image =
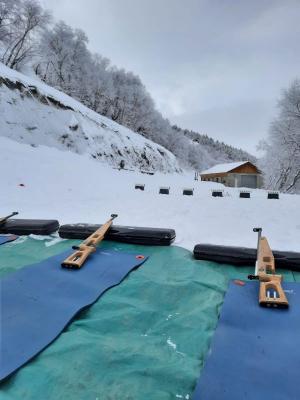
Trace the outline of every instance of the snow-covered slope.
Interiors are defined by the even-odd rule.
[[[210,243],[252,247],[256,247],[256,235],[251,231],[254,226],[262,226],[265,234],[268,238],[273,249],[278,249],[300,251],[300,195],[280,195],[280,200],[267,200],[267,193],[263,190],[252,190],[250,199],[239,199],[239,189],[225,187],[218,183],[194,181],[193,174],[166,174],[156,173],[152,176],[130,171],[118,171],[90,159],[85,155],[79,155],[69,152],[62,152],[52,148],[40,146],[37,149],[0,137],[1,156],[0,161],[1,178],[0,193],[0,215],[6,215],[15,210],[20,211],[20,218],[57,218],[62,223],[88,222],[92,223],[103,222],[113,213],[119,213],[116,224],[175,228],[177,235],[175,244],[191,249],[198,243]],[[225,198],[215,198],[211,196],[211,188],[223,188],[225,193]],[[195,187],[194,196],[183,196],[181,190],[186,187]],[[158,191],[160,186],[170,186],[170,195],[159,195]],[[134,183],[145,183],[145,192],[134,189]]]
[[[26,76],[10,69],[0,63],[0,136],[5,136],[19,142],[29,144],[33,146],[43,145],[63,150],[68,150],[80,154],[87,154],[96,159],[113,166],[118,166],[123,159],[125,163],[125,167],[146,170],[155,170],[165,172],[172,172],[180,170],[174,155],[163,147],[100,115],[87,108],[77,101],[37,80]]]

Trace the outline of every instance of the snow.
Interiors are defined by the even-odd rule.
[[[88,154],[99,161],[117,167],[123,159],[127,168],[152,169],[168,172],[180,170],[175,156],[163,147],[95,112],[63,93],[45,84],[37,79],[31,78],[10,69],[0,63],[0,135],[10,138],[16,141],[34,146],[44,145],[62,150],[72,151],[78,154]],[[17,89],[10,87],[10,83],[21,83],[25,87]],[[9,81],[9,85],[1,84],[1,79]],[[55,99],[58,105],[51,103],[48,98]]]
[[[248,162],[249,161],[238,161],[240,162],[226,163],[222,164],[218,164],[208,169],[201,172],[200,175],[204,174],[221,173],[225,173],[230,171]]]
[[[172,341],[170,337],[167,339],[167,344],[175,350],[177,349],[177,345],[173,342]]]
[[[168,174],[156,173],[152,176],[133,171],[119,171],[86,156],[43,146],[36,148],[0,137],[1,164],[0,215],[6,215],[15,210],[20,212],[19,218],[46,218],[57,219],[62,223],[103,223],[113,213],[119,214],[115,224],[121,225],[175,228],[177,236],[175,244],[192,250],[197,243],[207,243],[237,246],[255,247],[257,238],[252,229],[257,226],[262,227],[273,249],[283,250],[300,251],[300,195],[280,194],[280,200],[268,200],[266,190],[252,190],[250,199],[240,199],[238,188],[228,188],[218,183],[194,181],[194,173]],[[211,192],[213,188],[224,189],[224,198],[212,197]],[[183,196],[181,190],[186,187],[194,188],[194,196]],[[161,186],[170,187],[170,195],[161,195],[157,192]],[[145,183],[145,190],[141,191],[134,188],[136,182]],[[20,187],[21,182],[26,186]]]

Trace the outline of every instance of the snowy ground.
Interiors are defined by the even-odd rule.
[[[273,249],[300,251],[300,195],[280,195],[280,200],[267,200],[266,190],[252,190],[251,199],[239,199],[239,189],[225,188],[220,184],[194,181],[193,173],[179,174],[157,174],[150,176],[134,172],[118,171],[90,159],[84,155],[80,156],[70,152],[40,146],[36,148],[0,137],[0,166],[1,170],[0,203],[0,215],[5,215],[18,209],[20,218],[56,218],[62,223],[88,222],[93,223],[102,223],[113,213],[120,214],[115,224],[171,228],[175,228],[177,235],[175,244],[192,250],[196,243],[210,243],[252,247],[256,247],[256,235],[251,231],[254,226],[261,226],[268,238]],[[212,198],[211,188],[224,188],[225,198]],[[159,186],[171,186],[170,195],[158,195]],[[184,187],[191,187],[195,189],[193,197],[181,195]],[[133,189],[136,182],[146,184],[144,192]]]

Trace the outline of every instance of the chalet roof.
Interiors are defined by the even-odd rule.
[[[208,169],[201,172],[200,175],[207,174],[222,173],[226,173],[231,171],[236,168],[245,164],[249,162],[247,161],[238,161],[240,162],[226,163],[222,164],[218,164]]]

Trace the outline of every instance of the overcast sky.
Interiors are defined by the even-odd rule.
[[[159,110],[172,122],[184,128],[189,128],[255,153],[258,141],[266,136],[270,121],[276,113],[276,104],[282,88],[286,88],[295,77],[300,78],[300,0],[79,0],[41,0],[45,7],[52,10],[55,19],[64,21],[73,27],[79,27],[87,33],[91,50],[109,58],[113,64],[131,71],[139,75],[154,99]]]

